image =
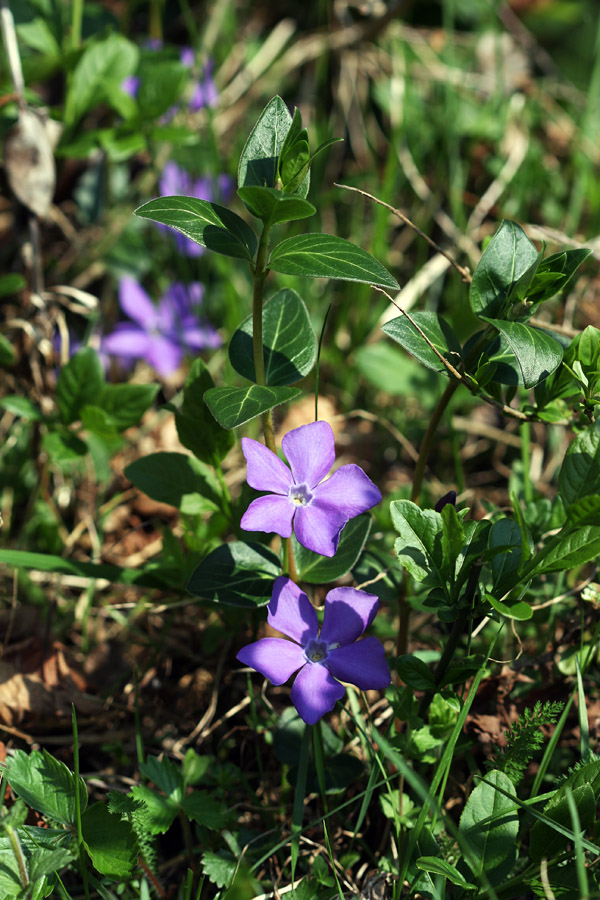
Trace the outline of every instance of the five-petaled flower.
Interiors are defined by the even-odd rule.
[[[250,531],[274,532],[285,538],[290,537],[293,529],[298,542],[308,549],[327,557],[334,556],[338,546],[341,531],[350,519],[368,510],[381,501],[381,492],[358,465],[348,464],[337,469],[329,479],[323,480],[331,468],[335,458],[334,436],[330,425],[322,420],[291,430],[282,438],[282,446],[290,468],[274,453],[258,441],[242,437],[242,448],[247,461],[247,482],[254,489],[272,492],[252,501],[241,520],[241,528]]]
[[[293,673],[298,672],[292,687],[291,699],[302,719],[308,724],[314,724],[344,696],[345,688],[337,679],[353,684],[362,690],[385,689],[391,680],[382,645],[378,639],[371,636],[358,640],[374,619],[379,604],[376,596],[354,588],[342,587],[331,590],[326,596],[322,626],[319,633],[317,613],[304,592],[286,576],[275,579],[271,601],[268,606],[268,624],[292,640],[268,637],[243,647],[236,656],[239,661],[255,669],[276,685],[283,684]]]

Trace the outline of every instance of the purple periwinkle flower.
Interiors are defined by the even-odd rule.
[[[138,93],[140,82],[140,78],[133,75],[129,75],[124,78],[120,86],[122,91],[134,99]]]
[[[119,283],[119,301],[121,308],[134,322],[118,323],[114,332],[102,340],[102,351],[124,357],[145,359],[162,376],[169,375],[178,368],[185,351],[194,351],[221,346],[221,338],[210,324],[199,324],[197,309],[202,298],[203,286],[198,283],[187,285],[174,282],[155,305],[141,285],[133,277],[123,277]]]
[[[350,587],[335,588],[328,593],[325,600],[323,623],[319,633],[317,613],[304,592],[290,578],[280,577],[275,580],[271,601],[268,606],[268,624],[291,639],[265,638],[243,647],[236,656],[239,661],[255,669],[276,685],[282,685],[293,673],[298,672],[292,687],[291,699],[301,718],[309,725],[314,724],[344,696],[345,690],[340,681],[348,682],[363,690],[378,690],[386,688],[391,680],[382,645],[378,639],[372,636],[358,640],[374,619],[378,606],[378,597]]]
[[[357,464],[343,465],[324,481],[334,462],[335,452],[333,431],[327,422],[317,421],[292,430],[283,437],[282,445],[289,467],[274,453],[258,441],[242,437],[242,447],[247,463],[247,482],[251,487],[270,493],[251,502],[241,521],[241,528],[250,531],[274,532],[285,538],[290,537],[293,530],[299,543],[308,549],[324,556],[331,557],[335,555],[342,530],[349,520],[375,506],[382,498],[378,488]]]

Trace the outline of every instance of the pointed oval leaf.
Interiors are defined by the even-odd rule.
[[[139,851],[135,832],[130,822],[110,813],[105,803],[97,802],[85,810],[81,818],[83,842],[95,868],[102,874],[116,878],[128,878],[137,860]]]
[[[211,465],[219,464],[231,449],[234,443],[234,437],[231,432],[222,428],[209,411],[203,399],[204,393],[214,387],[213,379],[202,359],[198,357],[191,367],[184,386],[182,407],[175,413],[175,422],[178,436],[182,445],[193,452],[198,459]]]
[[[538,252],[521,227],[514,222],[504,220],[487,246],[474,272],[469,294],[471,308],[477,316],[498,317],[508,303],[511,291],[519,280],[534,266],[539,257]],[[532,279],[536,268],[531,273]]]
[[[448,370],[423,337],[406,316],[402,315],[382,325],[382,330],[424,365],[439,373],[449,375]],[[460,343],[447,321],[436,313],[428,311],[421,311],[410,314],[412,318],[437,350],[446,359],[456,368],[462,360]]]
[[[479,876],[484,872],[488,873],[506,860],[516,856],[516,843],[519,826],[518,816],[513,799],[516,795],[515,787],[508,777],[500,771],[492,770],[487,773],[485,782],[479,783],[472,792],[466,804],[460,819],[459,830],[471,851],[465,855],[465,860],[475,876]],[[496,790],[496,786],[502,789],[504,793]]]
[[[231,429],[248,421],[277,406],[290,401],[300,393],[300,389],[286,386],[272,387],[253,385],[246,388],[214,388],[207,391],[204,395],[204,399],[214,417],[223,428]]]
[[[294,194],[286,194],[276,189],[264,186],[246,186],[239,189],[238,194],[250,212],[255,216],[263,221],[269,221],[270,225],[297,220],[309,217],[316,213],[316,208],[306,200]]]
[[[422,856],[415,861],[418,868],[424,871],[445,877],[452,883],[460,887],[466,891],[475,891],[478,889],[476,885],[467,882],[463,875],[459,872],[457,868],[442,858]]]
[[[271,598],[273,582],[281,573],[281,566],[279,558],[263,545],[253,542],[236,541],[224,544],[206,556],[192,574],[187,586],[188,593],[206,600],[238,607],[253,608],[266,605]]]
[[[153,199],[137,209],[135,215],[166,225],[173,228],[196,243],[222,255],[251,261],[257,249],[257,239],[252,229],[241,217],[224,207],[217,204],[196,198],[181,196],[172,196]]]
[[[508,598],[503,601],[498,600],[490,594],[486,593],[483,598],[497,611],[506,618],[511,618],[520,621],[525,621],[531,619],[533,615],[533,610],[526,602],[515,598],[514,599]]]
[[[567,509],[571,505],[586,495],[600,493],[600,427],[591,426],[576,436],[570,445],[565,455],[558,478],[559,493]]]
[[[313,584],[322,584],[334,581],[348,573],[356,563],[366,543],[371,527],[371,518],[367,513],[351,519],[343,529],[336,554],[330,558],[324,557],[300,545],[294,535],[292,539],[296,566],[300,580]]]
[[[549,334],[541,330],[519,322],[497,320],[481,316],[482,319],[497,328],[508,345],[518,364],[520,373],[520,380],[526,388],[534,387],[556,370],[562,361],[563,349],[559,342]]]
[[[56,398],[61,418],[64,423],[69,424],[78,418],[84,405],[95,402],[104,388],[104,378],[101,364],[98,355],[95,350],[90,347],[86,347],[75,353],[61,370],[58,378],[56,390]]]
[[[503,590],[503,582],[512,582],[512,577],[521,564],[522,554],[522,534],[518,523],[508,518],[504,518],[494,523],[491,527],[489,533],[489,548],[495,552],[491,559],[491,567],[494,587],[496,591]]]
[[[123,474],[140,490],[156,501],[166,503],[179,509],[184,513],[192,515],[219,509],[221,505],[220,486],[212,470],[199,460],[184,453],[160,451],[140,458],[127,466]]]
[[[293,384],[308,374],[316,362],[317,342],[305,304],[297,292],[291,289],[282,289],[266,302],[262,310],[263,328],[263,353],[266,384],[272,386]],[[251,381],[256,381],[253,356],[253,321],[250,315],[235,332],[229,346],[229,357],[232,365],[239,374]]]
[[[238,168],[238,186],[258,185],[275,188],[277,179],[278,159],[292,123],[292,117],[281,97],[275,96],[265,107],[246,142],[241,155]],[[297,192],[303,199],[307,196],[311,178],[308,173]]]
[[[333,235],[316,233],[292,236],[279,244],[272,250],[268,266],[278,273],[313,277],[333,278],[381,286],[397,290],[399,286],[395,278],[375,258],[358,246],[340,237]]]

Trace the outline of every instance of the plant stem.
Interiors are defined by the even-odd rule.
[[[263,349],[263,330],[262,326],[263,290],[264,282],[268,271],[265,266],[271,225],[267,222],[264,227],[260,238],[256,261],[253,272],[254,287],[253,292],[253,355],[256,384],[262,386],[266,385]],[[272,412],[269,410],[261,415],[265,445],[275,453],[276,449],[272,417]]]
[[[25,888],[29,885],[29,879],[25,859],[16,830],[11,826],[5,823],[4,829],[11,845],[12,851],[17,863],[22,887]]]
[[[290,537],[286,539],[286,546],[287,568],[288,574],[291,580],[298,583],[298,574],[296,566],[292,540],[292,538]]]
[[[193,839],[190,823],[184,811],[180,808],[179,815],[185,844],[190,863],[190,867],[196,877],[198,870],[197,862],[194,856]]]
[[[71,45],[73,49],[78,49],[81,43],[81,36],[83,12],[83,0],[72,0],[71,25]]]
[[[76,818],[77,838],[80,860],[84,892],[86,900],[90,900],[90,896],[86,863],[86,857],[83,839],[81,809],[79,766],[78,731],[75,707],[72,703],[72,723],[74,747],[74,770],[75,792],[75,812]]]

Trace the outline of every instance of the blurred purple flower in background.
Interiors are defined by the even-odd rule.
[[[165,163],[159,182],[160,195],[164,197],[179,196],[187,196],[211,202],[215,199],[215,195],[227,196],[232,189],[232,179],[226,174],[219,175],[215,186],[215,179],[208,177],[193,178],[186,170],[173,161]],[[197,257],[205,253],[205,248],[166,225],[156,223],[159,228],[173,235],[177,249],[184,255],[191,257]]]
[[[202,108],[216,106],[218,99],[218,92],[212,77],[212,73],[214,66],[213,60],[209,58],[203,68],[203,76],[201,80],[194,79],[192,83],[192,90],[189,98],[188,105],[190,111],[195,112]],[[181,51],[180,56],[181,62],[190,69],[195,65],[195,53],[192,47],[184,47]]]
[[[140,78],[134,75],[130,75],[123,79],[120,86],[122,91],[132,98],[136,98],[140,83]]]
[[[118,323],[113,333],[104,338],[101,347],[102,351],[123,357],[146,360],[161,376],[167,376],[178,368],[185,352],[220,347],[221,339],[215,329],[209,324],[199,322],[197,312],[202,299],[203,287],[200,283],[189,284],[175,283],[169,287],[157,304],[153,303],[148,294],[133,277],[123,277],[119,283],[119,302],[121,309],[134,321]]]
[[[326,595],[323,622],[320,632],[316,612],[305,593],[289,578],[280,577],[275,580],[268,612],[268,625],[292,639],[265,638],[244,647],[236,654],[239,661],[254,668],[276,685],[282,684],[297,671],[290,698],[302,719],[309,725],[314,724],[344,696],[345,689],[338,679],[354,684],[361,690],[384,689],[391,683],[382,643],[374,636],[358,640],[374,619],[378,606],[378,597],[360,590],[347,587],[333,589]]]
[[[333,432],[328,422],[317,421],[292,430],[282,437],[282,448],[289,463],[289,468],[279,457],[260,442],[250,438],[242,438],[242,449],[247,461],[247,482],[254,489],[271,492],[252,501],[241,520],[243,530],[273,532],[285,538],[290,537],[293,531],[300,544],[312,551],[328,557],[335,556],[342,530],[350,519],[368,510],[381,501],[381,494],[378,488],[358,465],[348,464],[337,469],[329,479],[323,480],[335,461],[335,449]]]

